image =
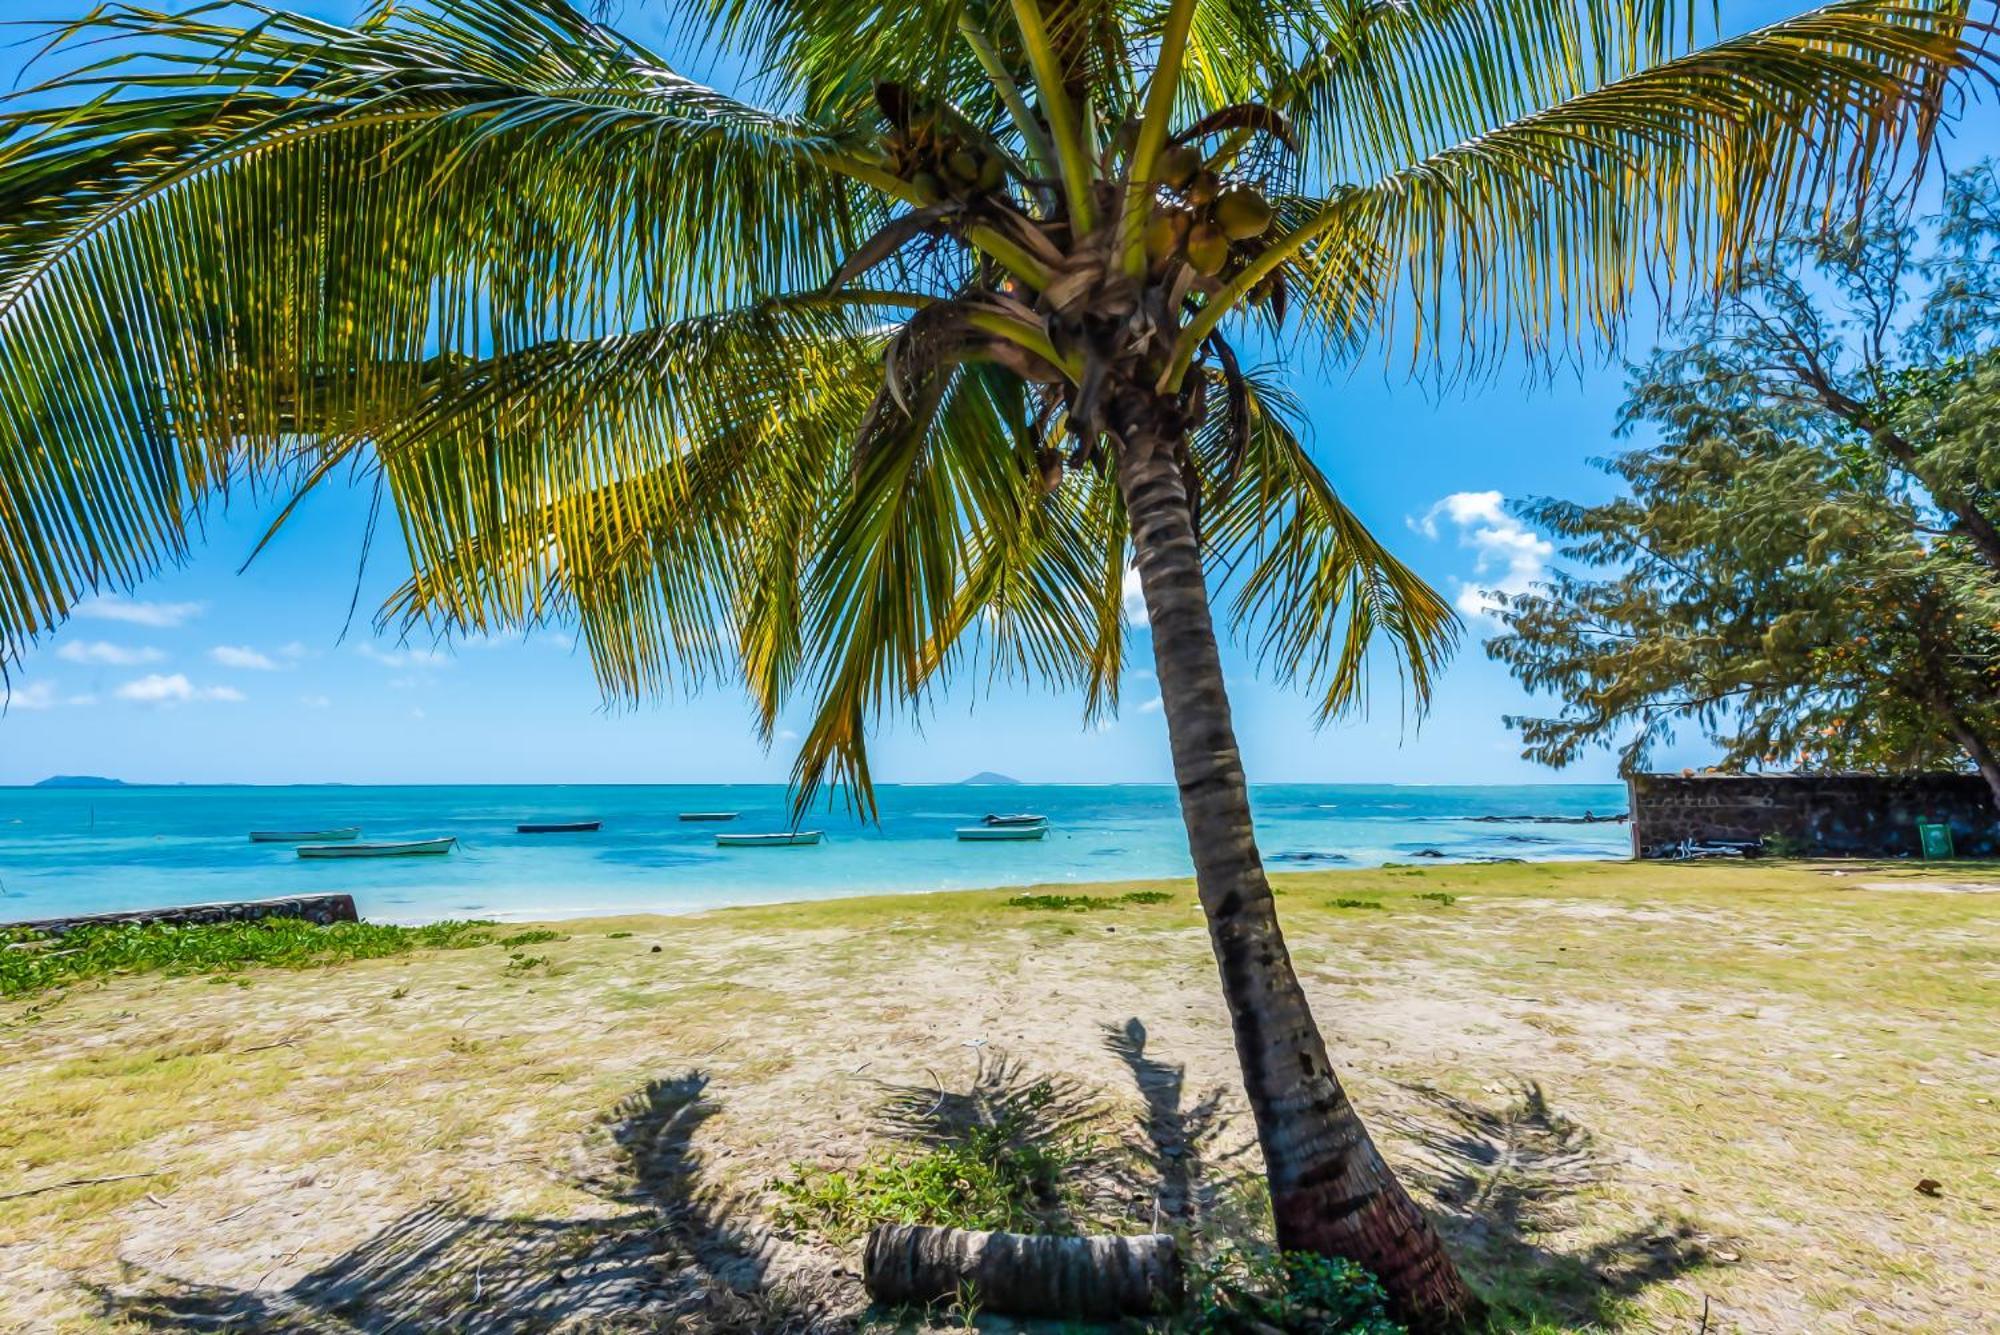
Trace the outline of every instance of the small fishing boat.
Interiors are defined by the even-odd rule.
[[[300,858],[317,859],[377,858],[449,854],[456,842],[456,837],[443,837],[435,839],[388,843],[309,844],[298,847],[297,854]]]
[[[360,827],[339,827],[312,831],[251,831],[248,837],[252,843],[329,843],[356,840],[361,832]]]
[[[717,847],[768,847],[809,846],[821,844],[824,836],[823,830],[771,833],[741,834],[716,834],[715,839]]]
[[[982,824],[988,827],[1014,827],[1047,826],[1047,817],[1039,815],[1024,813],[990,814],[983,817]]]
[[[739,813],[731,811],[726,812],[718,811],[679,812],[678,820],[685,822],[724,822],[736,820]]]
[[[1048,826],[1044,823],[1032,825],[981,825],[960,827],[955,831],[959,841],[1039,841],[1048,834]]]
[[[532,822],[516,824],[517,834],[551,834],[595,832],[601,830],[602,820],[586,820],[565,822]]]

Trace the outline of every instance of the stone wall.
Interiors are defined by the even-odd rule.
[[[12,927],[23,926],[58,935],[77,926],[135,923],[204,924],[272,918],[295,918],[322,925],[359,920],[352,896],[344,894],[325,894],[228,903],[214,903],[1,924]]]
[[[1958,854],[1975,857],[2000,856],[2000,820],[1989,787],[1977,776],[1956,774],[1878,775],[1681,775],[1643,774],[1628,780],[1635,857],[1661,857],[1683,841],[1754,841],[1779,833],[1813,856],[1921,856],[1917,822],[1938,821],[1950,825]]]

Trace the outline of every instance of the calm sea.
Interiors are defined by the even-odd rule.
[[[879,826],[822,811],[803,823],[828,833],[818,847],[728,850],[714,847],[714,832],[786,829],[785,791],[777,786],[146,787],[110,790],[0,789],[0,921],[175,904],[332,892],[352,893],[365,917],[393,922],[469,916],[516,919],[630,912],[676,912],[723,905],[836,896],[1181,875],[1191,871],[1173,789],[1148,785],[974,786],[884,786]],[[1261,844],[1273,870],[1367,866],[1435,851],[1452,860],[1608,858],[1629,852],[1626,826],[1525,820],[1622,812],[1623,786],[1416,787],[1264,784],[1252,794]],[[447,858],[304,862],[288,847],[247,843],[249,829],[324,828],[358,824],[369,841],[455,834],[460,846]],[[994,811],[1035,811],[1051,818],[1052,834],[1042,843],[959,843],[953,829]],[[596,835],[520,836],[518,821],[602,819]],[[681,823],[677,812],[732,809],[742,816],[729,826]]]

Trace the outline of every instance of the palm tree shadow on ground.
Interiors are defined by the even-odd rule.
[[[740,1221],[751,1217],[738,1200],[707,1181],[692,1136],[719,1107],[705,1096],[709,1077],[699,1071],[650,1083],[617,1106],[606,1120],[603,1152],[574,1178],[576,1185],[626,1209],[616,1214],[582,1219],[527,1218],[482,1212],[456,1196],[433,1201],[401,1217],[353,1249],[279,1290],[196,1284],[156,1274],[136,1275],[139,1285],[95,1290],[108,1315],[157,1331],[245,1330],[293,1335],[366,1335],[393,1330],[448,1330],[471,1333],[582,1329],[599,1332],[671,1329],[787,1335],[838,1328],[831,1290],[774,1274],[771,1245]]]
[[[1489,1106],[1418,1083],[1401,1085],[1418,1100],[1418,1111],[1380,1114],[1378,1121],[1412,1148],[1397,1156],[1397,1172],[1428,1198],[1434,1220],[1454,1254],[1506,1309],[1564,1324],[1610,1322],[1622,1301],[1713,1261],[1716,1240],[1687,1223],[1656,1218],[1569,1250],[1557,1245],[1557,1235],[1575,1221],[1575,1197],[1608,1181],[1613,1160],[1589,1131],[1553,1109],[1540,1083],[1520,1078],[1513,1098]]]

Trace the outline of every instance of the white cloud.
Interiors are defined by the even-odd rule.
[[[1474,580],[1457,582],[1459,587],[1454,601],[1461,613],[1471,618],[1491,617],[1497,607],[1490,593],[1521,594],[1543,578],[1554,546],[1505,511],[1503,494],[1496,491],[1452,493],[1434,504],[1412,527],[1431,539],[1440,539],[1448,531],[1456,532],[1459,545],[1475,551]]]
[[[113,621],[155,628],[174,628],[200,615],[205,605],[198,602],[158,603],[133,600],[113,595],[105,595],[79,605],[71,612],[74,617]]]
[[[1163,701],[1160,697],[1156,696],[1140,704],[1138,713],[1149,714],[1161,712],[1163,708]]]
[[[1145,627],[1150,625],[1149,613],[1145,603],[1139,574],[1136,569],[1128,567],[1123,578],[1122,591],[1124,610],[1129,623],[1137,627]]]
[[[244,670],[274,671],[279,669],[280,664],[268,655],[248,646],[217,645],[211,649],[208,656],[214,662],[225,667]]]
[[[281,657],[295,662],[314,656],[311,650],[304,643],[297,641],[291,641],[280,647],[278,652]]]
[[[93,693],[84,692],[67,697],[64,702],[67,706],[84,707],[92,706],[98,703],[98,697]]]
[[[56,656],[64,661],[80,664],[127,667],[159,662],[166,656],[158,649],[146,646],[128,647],[104,641],[76,641],[63,643],[56,651]]]
[[[409,716],[414,720],[424,720],[427,716],[424,710],[420,708],[412,708],[409,712]]]
[[[52,686],[46,682],[35,682],[6,692],[0,699],[0,704],[9,709],[34,710],[45,710],[52,707],[56,702]]]
[[[386,667],[395,668],[442,668],[450,666],[451,658],[444,652],[417,648],[405,648],[389,651],[381,649],[371,644],[363,643],[357,646],[357,651],[361,656]]]
[[[246,699],[241,692],[230,686],[196,687],[183,673],[170,674],[150,674],[121,685],[116,692],[118,698],[134,702],[167,704],[196,701],[239,702]]]
[[[784,742],[793,742],[799,740],[799,735],[795,730],[789,729],[783,729],[777,733],[777,740]]]
[[[317,710],[324,710],[330,708],[332,703],[331,699],[325,695],[309,694],[300,697],[300,703],[307,708]]]

